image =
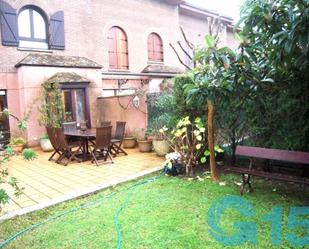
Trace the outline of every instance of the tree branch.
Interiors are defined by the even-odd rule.
[[[192,70],[192,68],[187,65],[187,64],[183,62],[174,46],[170,43],[169,44],[170,46],[174,51],[180,63],[184,66],[189,70]]]
[[[192,56],[185,50],[180,41],[177,42],[177,43],[181,49],[190,60],[193,60]]]
[[[180,26],[180,29],[183,37],[185,41],[189,48],[193,50],[195,46],[194,45],[194,44],[190,42],[187,38],[187,37],[184,31],[182,26]]]

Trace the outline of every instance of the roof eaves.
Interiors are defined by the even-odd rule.
[[[197,15],[209,17],[221,18],[221,20],[226,22],[230,24],[233,22],[233,18],[219,14],[219,12],[202,8],[201,8],[186,2],[179,5],[180,10],[183,10],[188,11]]]

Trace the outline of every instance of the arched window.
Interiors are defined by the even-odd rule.
[[[46,18],[42,11],[38,8],[34,6],[27,6],[21,10],[18,16],[18,21],[19,43],[20,47],[48,49],[47,34],[47,25]]]
[[[128,54],[128,45],[127,36],[125,32],[119,27],[113,27],[109,30],[108,34],[109,54],[109,65],[110,69],[121,69],[125,70],[129,69]]]
[[[155,33],[151,33],[148,38],[148,61],[163,62],[163,45],[161,37],[157,34]]]

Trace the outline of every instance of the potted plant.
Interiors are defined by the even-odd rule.
[[[26,143],[26,140],[24,138],[20,137],[12,137],[10,140],[9,146],[12,148],[14,153],[21,153]]]
[[[134,148],[136,145],[136,138],[132,135],[133,136],[129,135],[126,135],[123,140],[123,147],[126,148]]]
[[[141,152],[151,152],[152,150],[152,140],[148,138],[149,134],[149,132],[144,130],[145,129],[141,129],[137,131],[137,141],[140,153]]]
[[[40,137],[40,144],[42,151],[47,152],[53,151],[53,147],[51,143],[47,134],[46,133]]]
[[[130,132],[126,132],[126,133],[123,140],[123,147],[126,148],[135,148],[136,144],[136,136],[132,134],[131,136]]]
[[[158,130],[156,128],[152,133],[154,137],[153,140],[153,148],[157,155],[160,156],[165,156],[170,150],[170,146],[168,142],[163,136],[163,130],[166,129],[165,131],[168,129],[165,127],[162,128]]]

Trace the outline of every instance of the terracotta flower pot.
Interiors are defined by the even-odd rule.
[[[139,151],[142,152],[151,152],[152,150],[152,141],[150,140],[139,140],[138,143]]]
[[[22,152],[24,147],[24,145],[10,145],[10,146],[13,150],[13,152],[17,154]]]
[[[154,140],[153,142],[153,146],[154,150],[158,156],[164,156],[170,151],[170,147],[167,141],[165,140]]]
[[[134,148],[136,145],[136,139],[133,137],[124,137],[123,143],[123,147],[126,148]]]

